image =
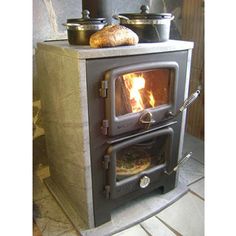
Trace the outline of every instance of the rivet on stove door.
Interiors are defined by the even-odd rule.
[[[140,187],[142,188],[146,188],[150,183],[150,178],[147,176],[143,176],[140,180]]]

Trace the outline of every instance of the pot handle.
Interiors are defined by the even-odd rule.
[[[140,7],[141,13],[142,14],[148,14],[149,12],[149,6],[147,5],[143,5]]]
[[[75,26],[80,26],[80,24],[76,23],[63,23],[62,25],[67,27],[72,26],[72,27]]]
[[[90,13],[88,10],[83,10],[82,13],[82,18],[85,19],[90,19],[90,15],[89,17]]]
[[[112,17],[117,20],[123,19],[129,21],[127,20],[131,20],[127,17],[122,15],[113,15]]]

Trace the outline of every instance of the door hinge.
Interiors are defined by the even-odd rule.
[[[109,124],[108,120],[103,120],[102,122],[101,131],[103,135],[107,135],[108,133]]]
[[[109,169],[110,157],[109,155],[105,155],[103,161],[104,168],[105,170]]]
[[[105,185],[105,197],[108,199],[110,199],[110,185]]]
[[[108,85],[108,81],[106,80],[102,80],[101,83],[101,88],[99,89],[100,95],[101,97],[106,98],[107,96]]]

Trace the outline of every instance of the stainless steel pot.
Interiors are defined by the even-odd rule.
[[[122,13],[118,15],[114,15],[113,18],[119,20],[121,25],[125,26],[129,28],[135,32],[139,37],[139,42],[141,43],[145,43],[160,42],[169,40],[170,28],[171,22],[174,18],[171,13],[163,13],[157,14],[149,13],[149,7],[145,5],[142,5],[140,9],[141,9],[141,13],[135,14],[137,13]]]
[[[90,18],[89,15],[90,14],[88,10],[84,10],[82,13],[82,18],[68,19],[67,18],[67,23],[62,24],[67,27],[68,40],[71,45],[89,45],[89,40],[91,35],[99,30],[100,30],[107,24],[105,18]]]

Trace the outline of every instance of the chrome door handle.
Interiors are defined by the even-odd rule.
[[[139,119],[139,121],[140,123],[146,125],[147,127],[145,128],[149,128],[151,125],[152,124],[156,122],[152,117],[152,113],[148,111],[144,111],[141,115]]]
[[[178,116],[179,112],[180,113],[187,108],[197,99],[200,94],[200,88],[199,88],[186,99],[183,104],[175,114],[173,112],[169,112],[168,115],[172,117],[174,117]]]
[[[181,159],[178,163],[170,172],[166,171],[164,172],[165,174],[170,175],[174,172],[176,172],[179,167],[180,166],[184,164],[192,155],[192,152],[189,153]]]

